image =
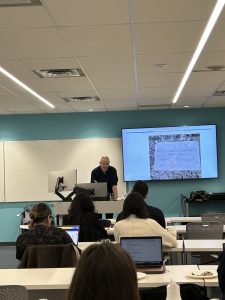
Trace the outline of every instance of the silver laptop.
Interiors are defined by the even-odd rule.
[[[151,237],[120,237],[120,243],[121,247],[127,251],[130,255],[134,261],[138,272],[142,272],[149,273],[161,273],[165,272],[165,268],[163,263],[162,242],[162,238],[159,236],[155,236]]]
[[[78,225],[74,225],[70,226],[60,226],[60,228],[64,229],[70,236],[73,241],[73,242],[76,246],[78,245],[79,237],[80,226]]]

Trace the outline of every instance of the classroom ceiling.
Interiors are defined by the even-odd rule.
[[[50,108],[20,88],[4,76],[0,74],[0,114],[22,114],[72,112],[107,111],[182,108],[187,105],[191,108],[204,107],[218,107],[225,106],[225,77],[225,8],[222,13],[177,103],[171,106],[172,100],[198,42],[216,1],[211,0],[71,0],[40,0],[40,5],[8,7],[0,7],[0,65],[56,106],[55,110]],[[73,69],[76,68],[83,69],[84,77],[41,78],[32,70],[53,69]],[[62,98],[69,97],[91,97],[98,96],[100,101],[83,101],[67,102]],[[221,91],[218,96],[214,96],[215,91]]]

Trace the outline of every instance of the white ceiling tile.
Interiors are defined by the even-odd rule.
[[[134,0],[133,2],[134,14],[134,18],[135,22],[159,22],[178,21],[197,20],[208,19],[211,12],[216,2],[215,0],[197,0],[199,1],[193,0],[172,0],[168,1],[162,0]]]
[[[92,88],[87,78],[83,77],[70,77],[66,78],[50,78],[34,79],[26,80],[26,83],[31,87],[41,92],[59,92],[68,91],[85,90],[89,90]]]
[[[129,25],[106,25],[104,26],[87,26],[67,27],[63,27],[63,32],[68,41],[72,47],[76,56],[86,56],[109,55],[118,55],[131,54],[131,48],[130,29]]]
[[[204,51],[204,49],[198,60],[194,68],[194,70],[207,70],[207,66],[217,66],[222,65],[220,66],[225,66],[225,51]]]
[[[114,102],[116,101],[110,101],[104,102],[105,106],[108,108],[121,108],[128,107],[126,108],[132,107],[132,108],[136,107],[137,109],[137,101],[135,100],[120,100],[122,101],[117,102],[119,101]]]
[[[168,86],[178,86],[179,82],[180,83],[183,76],[183,74],[181,73],[168,73],[166,74],[141,74],[138,76],[139,86],[140,88],[153,87],[163,87],[161,88]]]
[[[204,85],[214,85],[218,84],[219,85],[225,82],[225,71],[220,71],[218,72],[214,71],[210,71],[208,72],[192,72],[191,75],[188,80],[187,87],[197,85],[199,86]]]
[[[140,89],[140,99],[147,99],[151,100],[158,99],[163,99],[167,98],[169,103],[172,99],[172,95],[173,97],[175,93],[175,87],[164,87],[163,89],[159,87],[155,88],[144,88]]]
[[[163,53],[165,54],[155,54],[137,55],[136,58],[137,60],[138,74],[164,74],[176,72],[180,73],[185,71],[191,58],[192,53],[173,53],[169,54]],[[156,65],[158,64],[166,64],[167,66],[163,68],[157,67]]]
[[[134,74],[134,69],[132,56],[130,55],[116,55],[112,56],[107,56],[85,57],[80,57],[78,58],[80,63],[82,67],[88,75],[93,76],[91,75],[96,75],[107,74],[105,75],[114,74],[114,75],[121,74]]]
[[[207,22],[201,21],[194,21],[190,22],[186,22],[164,23],[150,23],[138,24],[135,26],[136,40],[136,50],[137,54],[164,53],[187,52],[192,52],[195,48],[205,26]]]
[[[185,86],[185,87],[182,93],[181,92],[181,97],[205,97],[210,96],[214,93],[218,86],[216,85],[203,85],[201,86]],[[179,102],[179,99],[178,100]]]
[[[171,99],[164,98],[160,98],[156,99],[154,98],[150,98],[152,99],[140,99],[139,101],[139,105],[152,105],[156,106],[165,105],[170,105],[171,103]]]
[[[75,59],[76,58],[62,58],[58,57],[56,58],[52,58],[32,59],[21,59],[21,60],[25,66],[26,65],[29,69],[33,70],[40,69],[62,69],[79,68],[79,66]]]
[[[57,23],[62,26],[85,25],[115,24],[123,24],[129,22],[128,0],[115,0],[111,1],[105,0],[63,0],[44,0],[43,3],[47,6]]]
[[[90,78],[94,85],[97,89],[121,89],[130,89],[135,88],[135,80],[133,75],[123,75],[117,74],[119,75],[111,76],[113,75],[103,76],[91,76]]]
[[[30,28],[28,29],[0,30],[0,40],[13,54],[19,58],[31,58],[64,57],[71,57],[69,50],[64,42],[60,36],[56,28]]]
[[[225,106],[225,96],[213,96],[209,98],[207,102],[206,102],[204,106]]]
[[[225,49],[224,29],[225,27],[225,19],[219,19],[219,20],[216,24],[214,29],[213,29],[212,33],[209,38],[207,42],[205,47],[205,51],[224,51]]]
[[[177,106],[185,106],[187,105],[192,107],[195,106],[200,106],[204,104],[206,102],[207,98],[208,97],[180,97],[177,103],[172,105]]]
[[[136,90],[134,89],[122,89],[118,90],[98,90],[100,96],[102,100],[106,103],[106,101],[113,101],[118,103],[119,104],[118,102],[122,100],[136,100],[137,96],[136,95]]]
[[[15,28],[36,27],[45,27],[54,26],[54,24],[42,6],[24,6],[20,7],[1,7],[0,10],[0,28]]]
[[[24,77],[25,78],[37,78],[37,75],[35,74],[20,61],[15,59],[0,59],[0,65],[10,73],[22,81]]]

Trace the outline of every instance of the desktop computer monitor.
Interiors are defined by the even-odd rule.
[[[56,184],[59,183],[59,192],[66,191],[73,191],[75,185],[77,181],[77,170],[75,169],[70,169],[72,170],[53,171],[49,172],[48,177],[48,192],[50,193],[54,193],[55,191]]]
[[[82,189],[85,193],[85,190],[90,193],[91,197],[93,201],[101,201],[108,200],[107,183],[105,182],[101,182],[103,183],[80,183],[75,185],[75,189],[76,188],[80,189],[82,193]]]

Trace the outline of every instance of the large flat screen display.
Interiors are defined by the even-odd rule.
[[[124,181],[147,180],[168,180],[187,179],[210,178],[218,178],[217,157],[216,132],[216,125],[202,125],[200,126],[188,126],[172,127],[150,128],[144,128],[122,129],[123,158],[124,170]]]

